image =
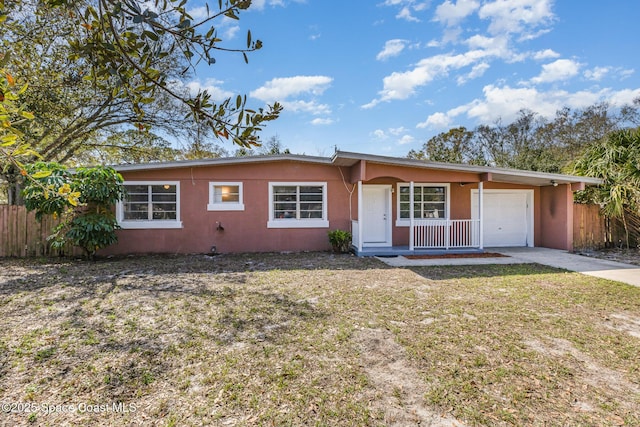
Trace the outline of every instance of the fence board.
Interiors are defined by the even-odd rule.
[[[574,250],[599,249],[605,246],[608,240],[607,235],[607,229],[604,216],[601,216],[599,205],[578,204],[574,204],[573,237],[573,241]]]
[[[20,206],[0,205],[0,257],[52,256],[66,255],[73,256],[81,254],[81,250],[68,245],[62,251],[52,250],[48,241],[47,237],[52,234],[53,229],[60,223],[60,219],[55,219],[51,216],[44,216],[41,221],[36,220],[34,212],[28,212],[24,206]]]

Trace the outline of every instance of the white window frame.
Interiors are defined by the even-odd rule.
[[[183,225],[180,219],[180,181],[125,181],[122,185],[145,185],[149,186],[154,185],[176,185],[176,220],[124,220],[124,205],[122,201],[119,201],[116,205],[116,215],[118,223],[122,229],[171,229],[182,228]]]
[[[269,218],[267,224],[267,228],[329,228],[329,222],[327,214],[327,201],[328,197],[327,188],[327,182],[268,182],[269,214]],[[300,219],[294,218],[278,219],[274,218],[274,186],[321,186],[323,189],[322,212],[322,219]]]
[[[207,211],[244,211],[245,207],[243,201],[243,182],[209,182],[209,200],[207,206]],[[214,202],[215,192],[215,187],[221,187],[224,186],[238,186],[238,194],[239,198],[238,202],[224,202],[218,203]]]
[[[414,187],[445,187],[445,218],[422,218],[428,220],[435,220],[450,219],[450,183],[414,183]],[[400,204],[401,203],[400,196],[400,191],[401,187],[410,187],[410,183],[398,182],[396,190],[396,214],[397,216],[395,225],[398,227],[410,227],[410,218],[400,218],[400,211],[401,213]]]

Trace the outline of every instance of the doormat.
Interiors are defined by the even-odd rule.
[[[454,254],[430,255],[405,255],[404,257],[408,259],[439,259],[462,258],[487,258],[506,257],[510,256],[498,253],[456,253]]]

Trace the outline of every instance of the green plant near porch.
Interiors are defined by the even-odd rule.
[[[328,232],[329,241],[331,245],[334,252],[346,253],[349,252],[352,239],[351,233],[347,231],[336,229]]]

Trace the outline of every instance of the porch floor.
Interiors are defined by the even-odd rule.
[[[418,249],[410,250],[408,245],[406,246],[373,247],[366,247],[359,251],[352,245],[352,249],[356,255],[360,257],[379,256],[385,257],[390,256],[419,255],[435,255],[458,254],[483,253],[486,251],[478,248],[463,248],[441,249]]]

